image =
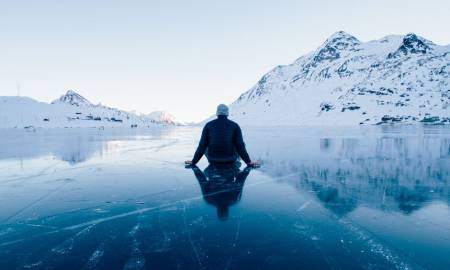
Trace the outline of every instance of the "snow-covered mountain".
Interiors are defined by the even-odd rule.
[[[145,115],[147,118],[152,119],[157,122],[169,124],[173,125],[177,125],[178,124],[176,121],[174,116],[166,112],[162,111],[155,111],[153,112]]]
[[[231,104],[230,117],[246,125],[346,125],[419,122],[439,124],[443,123],[450,124],[450,46],[440,46],[414,34],[408,34],[404,36],[388,36],[378,40],[363,42],[342,31],[334,34],[329,38],[316,50],[298,59],[290,65],[278,66],[263,76],[257,84]]]
[[[168,114],[160,112],[151,113],[150,115],[141,115],[101,105],[94,105],[85,98],[71,89],[68,92],[49,104],[26,97],[4,96],[0,97],[0,128],[23,127],[93,127],[110,126],[139,127],[157,125],[177,124],[172,116],[168,122]],[[157,118],[156,115],[164,115],[166,118],[161,117]]]

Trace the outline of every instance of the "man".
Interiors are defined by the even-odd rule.
[[[200,141],[197,149],[192,160],[184,162],[187,165],[196,165],[201,158],[205,154],[209,162],[213,164],[227,164],[232,165],[237,161],[239,156],[248,166],[253,167],[259,166],[259,162],[252,162],[246,150],[241,130],[238,124],[228,119],[229,111],[228,107],[221,103],[217,108],[217,119],[208,122],[203,129]]]

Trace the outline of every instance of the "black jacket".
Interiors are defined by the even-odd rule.
[[[238,124],[230,120],[225,116],[219,116],[218,118],[207,123],[203,130],[199,144],[194,156],[192,163],[195,164],[199,161],[204,154],[206,154],[207,158],[210,163],[231,163],[236,161],[239,155],[247,165],[251,162],[250,158],[246,150],[241,130]]]

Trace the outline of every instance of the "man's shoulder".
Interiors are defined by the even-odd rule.
[[[217,119],[215,119],[208,121],[205,125],[205,127],[212,125],[217,122]]]
[[[235,122],[229,119],[227,119],[231,125],[236,126],[234,127],[239,127],[239,125]]]
[[[214,119],[209,121],[204,125],[204,129],[207,129],[211,127],[214,127],[217,122],[217,119]]]

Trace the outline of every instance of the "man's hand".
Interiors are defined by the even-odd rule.
[[[250,162],[249,164],[246,164],[250,167],[255,168],[259,168],[261,165],[259,161],[254,161]]]
[[[195,167],[196,167],[192,162],[191,160],[186,160],[184,163],[184,167],[187,169],[191,169]]]

